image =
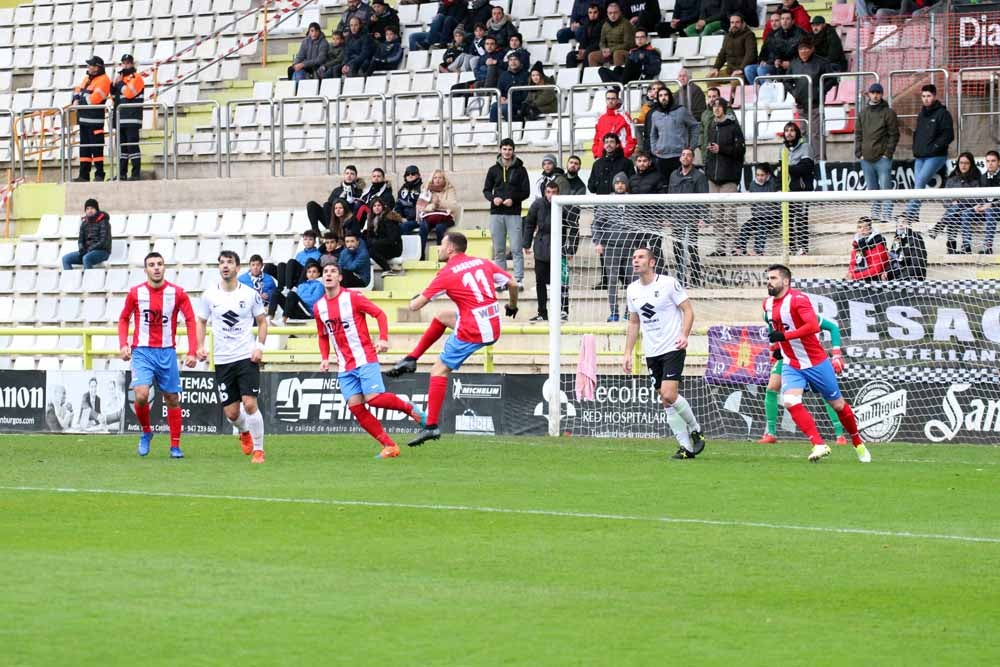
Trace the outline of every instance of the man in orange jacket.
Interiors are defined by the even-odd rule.
[[[93,164],[96,182],[105,181],[104,158],[105,113],[103,109],[85,108],[77,112],[80,140],[80,172],[76,182],[89,182],[91,169]],[[104,105],[111,93],[111,82],[105,71],[104,60],[98,56],[92,56],[86,63],[88,67],[86,75],[81,83],[75,90],[74,103],[81,106],[96,105]]]
[[[144,103],[144,79],[136,70],[133,57],[127,54],[121,58],[121,69],[112,86],[118,119],[120,151],[119,168],[119,180],[128,180],[128,166],[131,161],[132,171],[131,181],[141,180],[140,132],[143,120],[143,108],[128,106],[119,109],[120,104],[131,105]]]

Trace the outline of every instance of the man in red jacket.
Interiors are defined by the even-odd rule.
[[[629,117],[618,110],[621,104],[618,88],[609,88],[606,94],[606,102],[607,110],[597,121],[592,151],[595,160],[604,156],[604,145],[603,140],[606,134],[613,134],[617,135],[625,157],[629,158],[635,149],[637,144]]]
[[[871,282],[885,280],[887,271],[889,267],[889,258],[886,244],[882,235],[873,230],[871,218],[864,216],[859,219],[856,234],[853,241],[847,279]]]

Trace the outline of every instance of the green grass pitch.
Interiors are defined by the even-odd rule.
[[[712,442],[696,461],[668,461],[674,449],[668,442],[446,437],[387,462],[372,459],[378,447],[367,437],[269,437],[267,464],[252,467],[233,437],[186,438],[186,460],[169,461],[162,434],[147,459],[136,457],[134,437],[4,436],[0,442],[0,663],[7,665],[397,665],[829,665],[1000,664],[1000,483],[1000,448],[971,446],[871,446],[874,462],[865,467],[846,446],[818,465],[806,463],[807,446]]]

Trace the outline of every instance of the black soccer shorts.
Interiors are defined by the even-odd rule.
[[[649,370],[655,389],[659,390],[663,382],[668,380],[680,382],[682,379],[684,366],[686,355],[686,350],[676,350],[654,357],[647,357],[646,359]]]
[[[260,366],[249,359],[244,359],[230,363],[216,365],[215,372],[216,387],[222,406],[226,406],[241,401],[242,396],[250,396],[257,397],[260,392]]]

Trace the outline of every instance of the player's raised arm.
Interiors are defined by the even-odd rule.
[[[132,317],[137,306],[137,301],[133,292],[130,290],[127,296],[118,321],[118,333],[121,359],[128,361],[131,356],[131,348],[128,342],[129,322]]]
[[[187,338],[188,342],[188,351],[185,357],[184,365],[189,368],[194,368],[197,362],[196,355],[196,351],[198,348],[197,325],[193,307],[189,297],[186,292],[182,292],[182,297],[178,305],[184,318]]]

